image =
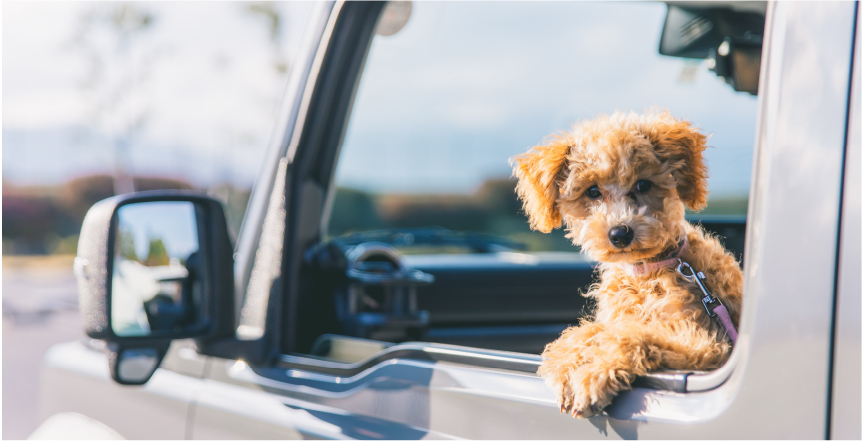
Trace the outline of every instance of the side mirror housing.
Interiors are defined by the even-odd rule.
[[[134,385],[146,383],[163,359],[172,339],[195,338],[200,345],[234,336],[233,250],[222,205],[216,200],[200,193],[184,191],[153,191],[116,196],[99,202],[89,210],[83,223],[75,266],[78,283],[80,309],[86,334],[92,338],[106,341],[111,375],[120,384]]]

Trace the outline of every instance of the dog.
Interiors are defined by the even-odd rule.
[[[721,366],[729,355],[739,320],[742,297],[742,273],[738,261],[716,238],[684,219],[685,207],[697,212],[706,206],[708,168],[703,155],[708,138],[685,120],[674,118],[668,111],[650,110],[642,114],[617,112],[577,123],[570,132],[558,133],[524,154],[512,158],[517,192],[532,228],[545,233],[565,226],[567,238],[598,263],[598,279],[585,295],[595,300],[595,312],[545,347],[538,374],[554,392],[562,411],[584,419],[601,413],[618,392],[629,389],[634,378],[659,369],[709,370]],[[710,313],[702,299],[711,294],[724,304],[725,326]],[[694,279],[695,270],[703,273],[700,279],[710,294],[705,294]]]

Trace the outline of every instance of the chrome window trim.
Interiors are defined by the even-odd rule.
[[[541,363],[541,357],[537,355],[524,354],[511,352],[468,348],[452,345],[433,343],[411,342],[391,346],[364,360],[354,363],[342,363],[306,357],[299,355],[280,355],[278,366],[282,368],[303,370],[310,372],[346,377],[351,377],[377,365],[396,359],[411,359],[436,362],[443,361],[474,366],[509,370],[534,374]]]
[[[328,376],[335,378],[351,378],[395,360],[408,360],[456,363],[473,367],[497,369],[534,375],[542,360],[540,355],[471,348],[460,346],[435,343],[411,342],[391,346],[361,361],[354,363],[346,363],[333,361],[296,354],[280,356],[277,368],[301,371],[322,381]],[[706,391],[719,387],[729,376],[733,369],[724,369],[706,373],[687,371],[657,371],[638,378],[632,387],[639,388],[680,392]]]

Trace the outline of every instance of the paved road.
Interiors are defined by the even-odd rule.
[[[25,439],[41,423],[43,416],[39,414],[40,397],[40,373],[41,359],[48,348],[54,344],[82,338],[81,323],[77,309],[77,292],[71,266],[71,257],[38,258],[24,259],[4,256],[2,274],[2,311],[3,317],[2,360],[2,435],[3,439]]]

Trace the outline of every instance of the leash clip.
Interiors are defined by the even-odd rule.
[[[691,265],[678,258],[679,265],[678,263],[676,270],[680,275],[688,281],[694,281],[698,285],[704,296],[702,302],[706,311],[710,317],[716,317],[715,308],[723,305],[719,298],[711,296],[703,283],[705,277],[703,273],[695,271]],[[685,273],[686,268],[689,272],[689,274]]]

